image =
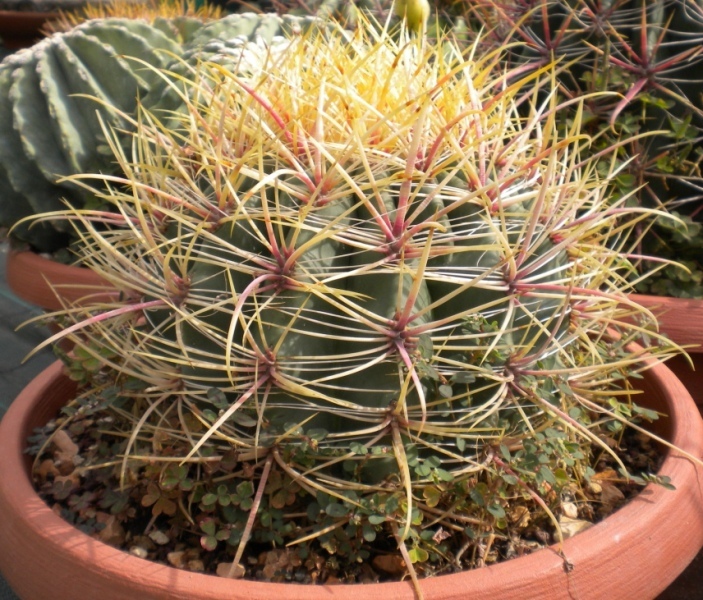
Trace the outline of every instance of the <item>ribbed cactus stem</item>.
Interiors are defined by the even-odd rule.
[[[238,38],[240,44],[250,39],[265,43],[283,32],[314,20],[272,15],[243,14],[227,17],[207,25],[198,20],[160,19],[151,24],[144,20],[115,18],[90,20],[65,32],[57,33],[10,57],[0,64],[0,102],[4,107],[0,128],[7,143],[0,151],[0,186],[13,192],[6,195],[7,202],[18,205],[0,213],[2,226],[12,226],[23,217],[36,213],[62,209],[65,197],[74,204],[95,201],[89,193],[61,179],[83,172],[114,172],[115,166],[105,139],[105,130],[124,127],[134,114],[139,101],[157,103],[161,97],[165,79],[159,71],[181,55],[192,56],[210,52],[200,46],[218,39]],[[47,221],[34,229],[16,228],[14,233],[37,248],[51,250],[65,242],[67,235],[52,231],[52,225]],[[66,231],[65,223],[57,222],[55,226]],[[174,26],[182,33],[174,36]]]

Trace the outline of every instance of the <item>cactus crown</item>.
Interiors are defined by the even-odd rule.
[[[275,39],[264,51],[243,45],[239,63],[201,63],[171,85],[184,106],[167,114],[140,110],[128,154],[118,142],[111,144],[125,177],[111,180],[101,198],[115,207],[117,216],[76,209],[70,216],[82,222],[81,258],[121,290],[114,303],[65,310],[76,322],[65,331],[102,374],[142,381],[135,426],[124,456],[148,454],[137,434],[156,431],[179,440],[184,461],[237,449],[238,459],[263,469],[261,486],[272,469],[310,493],[340,501],[362,521],[379,512],[378,494],[398,494],[402,501],[380,519],[399,541],[415,535],[434,517],[454,531],[475,516],[490,529],[502,518],[470,499],[472,486],[525,465],[527,444],[548,437],[553,451],[539,469],[521,469],[536,498],[587,478],[590,444],[612,452],[599,436],[606,424],[617,429],[630,409],[615,385],[623,373],[638,370],[639,353],[627,349],[625,281],[629,271],[627,235],[636,218],[620,223],[626,199],[610,205],[597,171],[580,157],[587,140],[575,127],[565,138],[556,135],[554,96],[549,94],[549,69],[522,77],[500,71],[500,53],[468,57],[451,41],[398,41],[365,25],[352,34],[339,29]],[[625,332],[620,342],[605,335],[615,325]],[[85,186],[100,175],[73,178]]]

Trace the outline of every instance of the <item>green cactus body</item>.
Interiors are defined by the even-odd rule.
[[[45,124],[46,107],[28,102],[13,106],[12,100],[28,87],[32,90],[37,84],[31,73],[22,69],[15,71],[15,67],[32,63],[31,51],[24,51],[15,55],[0,68],[0,133],[4,142],[0,145],[0,170],[4,173],[3,186],[6,190],[2,197],[2,223],[13,223],[24,217],[37,213],[62,209],[60,198],[66,191],[46,180],[36,164],[27,157],[24,150],[31,147],[31,139],[21,135],[28,120]],[[25,239],[36,235],[38,249],[46,250],[65,239],[64,234],[45,223],[40,223],[30,227],[23,225],[17,232],[18,237]],[[55,143],[50,128],[40,129],[45,141],[53,147]],[[65,224],[59,222],[55,225],[61,230],[67,231]]]
[[[130,113],[134,112],[139,94],[143,92],[133,73],[131,64],[116,53],[115,49],[98,38],[80,30],[76,30],[70,35],[59,39],[59,43],[66,46],[73,55],[91,81],[95,96],[109,105],[118,107]],[[102,107],[93,102],[91,106],[91,111],[103,111]],[[111,66],[105,69],[106,64]]]
[[[37,57],[27,50],[27,60],[23,61],[21,68],[15,70],[11,67],[3,69],[6,94],[2,96],[9,107],[4,120],[14,129],[8,134],[16,139],[21,138],[30,158],[37,158],[43,162],[39,167],[48,177],[68,170],[68,163],[61,152],[53,152],[54,148],[59,148],[60,144],[56,140],[48,108],[45,102],[41,101],[40,79],[36,71]],[[29,162],[21,148],[14,147],[17,161]],[[37,148],[40,144],[49,150],[45,155],[39,153]],[[16,173],[18,177],[26,174],[20,170],[8,169],[9,173]],[[3,158],[7,162],[13,158],[8,152]],[[17,186],[21,192],[25,188],[17,182]],[[40,123],[42,127],[32,128],[35,123]],[[36,167],[36,163],[29,163]],[[15,126],[18,131],[14,131]]]
[[[111,47],[117,55],[140,59],[147,65],[135,63],[131,65],[133,73],[144,82],[144,87],[148,90],[151,86],[159,84],[159,76],[152,67],[165,67],[172,59],[173,54],[180,55],[182,48],[158,29],[143,21],[128,19],[110,19],[103,21],[89,21],[74,30],[95,37]]]
[[[313,17],[299,17],[288,15],[244,13],[230,15],[208,23],[198,30],[187,46],[194,49],[217,40],[226,41],[238,38],[266,45],[271,43],[275,36],[287,35],[304,33],[319,21]]]
[[[452,217],[450,227],[453,235],[447,241],[447,254],[441,255],[434,259],[434,267],[443,275],[428,282],[434,295],[440,297],[455,294],[436,309],[439,317],[450,317],[459,315],[473,306],[486,306],[489,311],[505,298],[503,275],[503,261],[496,235],[495,229],[485,222],[483,215],[484,211],[478,205],[469,205],[457,210],[457,215]],[[459,282],[449,283],[456,277],[464,279],[466,290],[457,292]],[[474,243],[465,243],[468,233]]]
[[[174,18],[158,17],[152,22],[153,26],[159,30],[170,39],[175,39],[181,44],[190,44],[197,33],[203,26],[203,20],[196,17],[178,17]]]
[[[41,90],[46,98],[48,108],[51,119],[50,123],[68,164],[65,172],[54,172],[54,177],[64,174],[80,172],[92,172],[98,170],[98,164],[95,146],[89,143],[94,139],[94,133],[77,102],[69,99],[72,89],[69,82],[64,78],[60,62],[53,49],[39,55],[37,61],[37,74],[39,78]]]
[[[228,40],[232,38],[239,37],[246,39],[251,39],[255,31],[261,23],[261,19],[253,13],[247,13],[245,14],[231,15],[210,23],[201,28],[192,39],[189,46],[195,48],[216,40]]]

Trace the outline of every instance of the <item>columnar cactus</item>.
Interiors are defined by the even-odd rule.
[[[116,215],[75,211],[86,232],[79,256],[122,291],[116,302],[67,310],[76,323],[63,332],[114,380],[137,379],[146,390],[134,403],[135,428],[125,453],[125,469],[132,455],[160,460],[139,434],[159,429],[159,446],[179,447],[185,461],[236,450],[239,461],[253,461],[250,472],[277,470],[312,494],[321,491],[348,502],[346,511],[376,526],[385,522],[399,541],[418,534],[429,520],[463,532],[467,520],[499,514],[500,493],[480,506],[469,491],[499,470],[519,496],[518,472],[525,486],[554,500],[554,492],[587,476],[590,444],[610,449],[600,437],[602,423],[618,426],[630,409],[613,395],[614,382],[640,358],[606,335],[608,328],[626,324],[627,227],[619,223],[625,200],[610,204],[596,170],[579,156],[588,141],[575,130],[560,138],[554,129],[555,103],[532,104],[541,81],[535,74],[523,79],[500,72],[498,55],[466,60],[452,42],[399,41],[362,25],[352,37],[341,30],[294,35],[274,43],[244,70],[205,61],[189,74],[188,93],[181,93],[183,80],[173,83],[186,107],[168,129],[161,126],[158,112],[141,111],[129,152],[112,143],[125,177],[99,199],[114,206]],[[536,467],[527,446],[547,435],[551,450]],[[375,497],[397,491],[405,499],[393,509],[377,507]],[[94,221],[113,226],[104,231]]]
[[[106,106],[130,113],[134,112],[139,95],[146,93],[155,81],[155,73],[135,62],[127,61],[122,55],[134,57],[150,64],[165,66],[165,52],[179,52],[180,48],[159,30],[140,21],[115,19],[110,21],[91,21],[64,34],[56,34],[7,58],[0,66],[0,132],[3,142],[0,152],[0,174],[4,187],[14,190],[13,198],[3,197],[3,224],[12,224],[18,217],[63,207],[62,197],[78,202],[82,192],[76,187],[59,181],[61,177],[87,171],[110,171],[113,160],[100,147],[105,145],[100,120],[108,124],[116,122],[114,115]],[[57,240],[25,232],[39,249],[50,249]]]
[[[0,208],[0,223],[8,227],[27,215],[63,208],[64,197],[74,204],[93,200],[84,191],[61,179],[79,172],[115,172],[114,161],[106,145],[103,128],[127,123],[121,115],[133,115],[139,99],[148,96],[158,99],[163,77],[155,70],[166,66],[185,52],[189,55],[197,52],[201,43],[220,37],[269,40],[283,29],[286,23],[296,22],[296,18],[267,15],[242,14],[229,17],[207,24],[190,19],[185,25],[164,19],[156,19],[152,25],[143,20],[114,18],[91,20],[62,33],[57,33],[24,50],[10,56],[0,66],[0,135],[4,141],[0,148],[0,188],[3,192]],[[51,250],[64,244],[67,236],[45,223],[33,229],[17,228],[13,232],[40,250]],[[173,34],[174,24],[181,27],[179,36]]]

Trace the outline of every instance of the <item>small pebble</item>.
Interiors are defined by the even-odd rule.
[[[159,530],[156,530],[148,534],[149,536],[154,543],[158,545],[164,545],[169,543],[170,539],[165,533]]]
[[[599,483],[592,481],[588,483],[588,490],[595,494],[600,494],[602,491],[602,487]]]
[[[148,552],[146,549],[139,546],[134,546],[129,549],[130,554],[131,554],[140,558],[147,558],[148,554]]]
[[[571,519],[576,519],[578,516],[578,510],[577,506],[573,503],[569,502],[563,502],[562,507],[563,515]]]

